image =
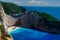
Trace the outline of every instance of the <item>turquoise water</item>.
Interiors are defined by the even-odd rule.
[[[25,28],[20,28],[15,30],[11,32],[10,33],[10,34],[14,40],[60,40],[60,34],[49,34],[51,33],[42,32],[38,31]]]
[[[60,40],[60,34],[52,34],[44,32],[34,30],[25,28],[20,28],[15,30],[9,33],[11,34],[11,35],[14,40]],[[28,6],[24,6],[28,11],[32,11],[30,10],[34,11],[45,12],[55,17],[60,20],[60,7],[40,7]],[[19,16],[21,15],[17,16],[18,17],[21,17]],[[15,17],[16,19],[16,16],[14,16]]]

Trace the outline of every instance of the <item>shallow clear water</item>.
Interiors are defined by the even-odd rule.
[[[33,30],[25,28],[20,28],[15,30],[9,33],[11,34],[11,35],[14,40],[60,40],[60,34],[53,34],[44,32]],[[59,15],[60,11],[60,7],[36,7],[30,6],[32,7],[26,6],[24,6],[27,10],[32,11],[30,10],[34,11],[45,12],[55,17],[60,20],[60,16]],[[20,15],[16,16],[12,16],[14,17],[17,18],[15,17],[20,17]]]
[[[21,28],[14,30],[10,32],[10,34],[14,40],[60,40],[60,34],[52,34],[44,32],[42,32],[38,31],[25,28]]]

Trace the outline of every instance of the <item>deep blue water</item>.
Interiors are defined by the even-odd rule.
[[[42,12],[46,12],[46,13],[51,15],[60,20],[60,7],[44,7],[40,6],[42,7],[36,6],[22,6],[24,7],[28,10],[31,11],[35,11]]]
[[[25,28],[20,28],[15,30],[11,32],[10,33],[10,34],[14,40],[60,40],[60,34],[49,34],[51,33],[42,32],[38,31]]]
[[[60,40],[60,34],[52,34],[44,32],[42,32],[38,31],[25,28],[20,28],[15,30],[11,32],[10,33],[10,34],[14,40]],[[30,10],[34,11],[45,12],[55,17],[60,20],[60,7],[41,7],[33,6],[35,7],[31,6],[24,6],[28,11],[32,11]]]

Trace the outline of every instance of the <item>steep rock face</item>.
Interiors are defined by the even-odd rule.
[[[26,9],[20,6],[17,6],[16,4],[8,3],[8,2],[1,2],[3,8],[6,15],[2,16],[5,17],[6,16],[6,18],[3,19],[5,20],[7,26],[12,26],[13,24],[15,24],[16,21],[17,21],[18,18],[15,19],[13,16],[10,15],[18,14],[23,12],[26,11]],[[0,20],[1,20],[1,17]],[[0,8],[0,9],[2,9]],[[1,10],[0,11],[1,12]]]
[[[37,23],[39,20],[39,15],[35,13],[31,12],[27,12],[29,13],[24,13],[18,20],[16,23],[16,25],[24,26],[27,27],[33,25],[31,26],[37,25]]]
[[[11,16],[6,14],[7,19],[5,19],[6,21],[6,25],[9,26],[13,26],[11,25],[15,24],[15,22],[19,19],[14,18]]]
[[[60,31],[59,27],[60,28],[58,21],[56,21],[48,20],[41,15],[36,13],[37,12],[31,12],[31,11],[27,13],[23,13],[25,14],[23,15],[19,18],[15,24],[15,26],[25,27],[26,28],[30,28],[35,30],[47,32],[54,33],[60,33],[59,29]]]

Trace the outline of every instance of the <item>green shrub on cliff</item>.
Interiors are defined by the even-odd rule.
[[[15,14],[20,13],[26,11],[26,9],[20,6],[18,6],[15,4],[3,2],[1,2],[3,7],[6,14]]]
[[[45,18],[45,19],[53,21],[58,21],[58,19],[46,13],[42,12],[36,12],[41,15]]]

